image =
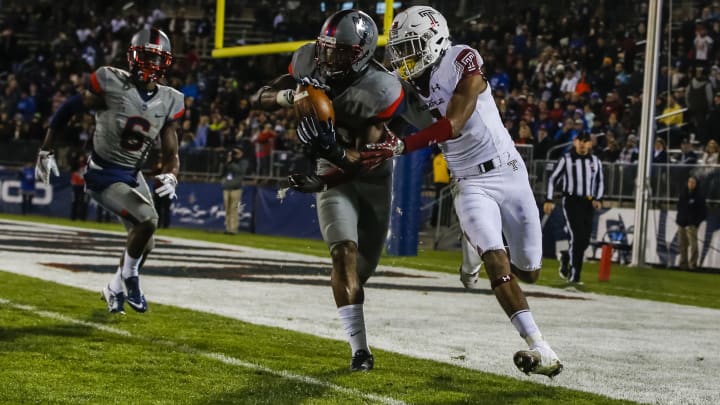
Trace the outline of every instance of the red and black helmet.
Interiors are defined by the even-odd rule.
[[[131,43],[127,53],[130,71],[133,76],[138,80],[145,83],[154,82],[163,76],[172,63],[171,43],[166,34],[160,30],[155,28],[141,30],[132,37]]]

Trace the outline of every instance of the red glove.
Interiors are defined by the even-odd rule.
[[[405,145],[402,139],[398,137],[385,125],[383,125],[385,136],[384,142],[372,144],[368,144],[364,146],[364,150],[360,152],[360,157],[361,164],[365,170],[370,171],[378,167],[385,161],[403,153],[405,149]]]

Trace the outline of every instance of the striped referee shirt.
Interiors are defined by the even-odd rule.
[[[555,184],[559,182],[562,189],[563,196],[575,196],[587,198],[593,200],[602,200],[604,193],[604,185],[602,165],[598,157],[591,154],[582,156],[573,151],[567,153],[559,159],[555,168],[548,181],[547,196],[545,201],[552,201],[555,188]]]

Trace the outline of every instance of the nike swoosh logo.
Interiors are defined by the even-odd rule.
[[[161,118],[166,116],[163,114],[157,114],[153,115],[157,118]]]
[[[358,330],[360,331],[357,331],[353,333],[350,334],[351,337],[353,337],[360,333],[361,331],[362,333],[362,330]]]
[[[410,27],[414,28],[419,26],[421,24],[417,23],[419,24],[410,24]]]

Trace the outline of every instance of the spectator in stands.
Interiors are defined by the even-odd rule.
[[[715,93],[713,100],[713,107],[709,114],[708,119],[708,141],[711,140],[720,141],[720,91]],[[719,81],[717,90],[720,90],[720,83]]]
[[[660,124],[659,128],[665,128],[669,131],[670,147],[673,148],[679,146],[682,136],[682,131],[679,126],[684,123],[684,117],[682,111],[681,113],[682,108],[671,93],[667,95],[667,103],[661,114],[666,117],[658,120]]]
[[[654,143],[654,150],[652,159],[652,163],[658,163],[663,164],[668,162],[668,158],[666,148],[666,143],[663,138],[657,137]]]
[[[625,147],[621,151],[616,162],[628,164],[637,162],[639,154],[639,151],[637,147],[637,137],[633,135],[629,135],[625,143]]]
[[[713,103],[713,90],[711,84],[707,78],[706,69],[702,67],[696,67],[694,76],[686,88],[686,92],[685,96],[689,119],[690,123],[694,126],[696,134],[700,142],[707,142],[707,116]]]
[[[547,153],[554,144],[553,140],[551,136],[549,136],[548,129],[546,124],[542,123],[538,128],[537,135],[537,143],[535,147],[533,155],[535,159],[548,159]]]
[[[194,146],[197,148],[203,148],[206,146],[210,123],[210,117],[206,115],[202,115],[200,119],[196,132],[194,142]]]
[[[681,143],[681,153],[678,158],[677,163],[682,164],[694,164],[698,163],[698,159],[697,155],[694,150],[693,144],[689,142],[687,138],[684,138]]]
[[[697,234],[699,225],[706,219],[706,207],[705,196],[698,187],[698,182],[695,177],[691,176],[687,179],[687,184],[682,190],[678,200],[676,222],[678,226],[678,237],[680,248],[680,261],[679,265],[681,269],[695,270],[698,266],[698,247]],[[688,250],[690,251],[689,260],[688,259]]]
[[[709,58],[712,52],[713,40],[708,34],[706,25],[702,22],[697,24],[695,36],[693,44],[694,46],[694,54],[696,63],[696,67],[707,67]]]
[[[223,197],[225,213],[225,234],[235,234],[238,232],[240,207],[242,194],[243,179],[248,170],[248,164],[247,160],[243,158],[243,151],[239,148],[235,148],[227,153],[226,160],[222,172],[222,176]]]
[[[34,162],[27,162],[22,168],[18,174],[20,182],[20,189],[22,198],[21,207],[21,213],[24,215],[31,213],[32,209],[33,200],[36,190],[35,182],[36,183],[34,164]]]
[[[516,145],[524,145],[535,146],[535,139],[533,136],[532,131],[530,127],[527,122],[521,121],[520,125],[518,129],[518,136],[514,141]]]
[[[718,143],[714,140],[710,140],[706,145],[706,147],[700,162],[706,165],[716,165],[720,163],[720,149]]]
[[[611,163],[617,161],[619,157],[620,153],[620,149],[615,139],[609,139],[607,142],[607,146],[605,146],[599,156],[602,161]]]
[[[255,144],[255,148],[256,166],[257,174],[263,176],[271,175],[271,169],[270,165],[272,153],[273,153],[276,134],[272,127],[272,123],[266,123],[261,131],[252,139]]]

